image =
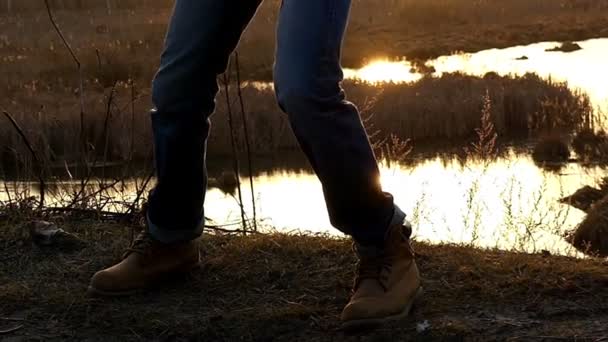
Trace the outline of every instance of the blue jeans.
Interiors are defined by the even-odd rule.
[[[321,182],[332,225],[364,244],[381,244],[389,226],[403,222],[405,215],[394,205],[392,196],[382,191],[377,163],[356,107],[345,99],[345,95],[340,85],[343,75],[340,63],[341,47],[351,5],[351,0],[283,0],[277,32],[276,62],[274,71],[276,95],[281,109],[287,114],[295,135]],[[218,86],[216,79],[226,68],[230,55],[236,47],[242,33],[257,10],[261,0],[177,0],[161,58],[161,64],[153,82],[153,101],[155,108],[151,113],[154,137],[156,167],[158,182],[149,199],[148,224],[152,236],[161,242],[170,243],[193,239],[202,234],[204,222],[203,206],[207,184],[206,165],[206,143],[210,126],[209,116],[213,113]],[[305,216],[307,208],[294,193],[293,203]]]

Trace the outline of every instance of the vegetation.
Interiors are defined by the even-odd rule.
[[[574,136],[572,144],[574,150],[580,158],[582,163],[605,163],[608,159],[608,136],[604,130],[599,130],[583,129]]]
[[[545,135],[540,138],[534,148],[532,155],[534,161],[540,164],[547,163],[565,163],[570,159],[571,153],[569,145],[562,136],[555,134]]]
[[[589,253],[604,257],[608,257],[608,198],[604,194],[603,198],[592,205],[588,210],[587,215],[574,232],[569,236],[568,240],[578,249],[586,253]]]
[[[608,0],[512,0],[507,2],[500,0],[476,1],[448,0],[355,0],[353,4],[349,33],[344,46],[344,65],[358,68],[374,57],[407,57],[411,59],[426,59],[459,51],[472,52],[490,48],[497,48],[543,41],[572,41],[607,36],[608,19],[605,14],[608,7]],[[157,64],[172,1],[168,0],[52,0],[50,5],[57,10],[57,18],[83,63],[85,74],[92,78],[100,64],[112,66],[97,77],[102,78],[137,79],[139,84],[148,84]],[[75,75],[70,57],[63,51],[48,22],[42,0],[1,0],[0,5],[0,54],[10,67],[3,73],[6,83],[17,84],[33,80],[73,81]],[[274,31],[280,0],[265,0],[253,23],[244,37],[240,47],[244,78],[270,80],[275,38]]]
[[[453,141],[475,139],[484,97],[487,91],[490,100],[492,122],[497,133],[503,140],[532,137],[541,132],[557,130],[568,133],[594,128],[593,109],[587,96],[569,89],[566,84],[545,80],[531,74],[522,77],[487,75],[483,78],[458,74],[446,74],[439,78],[427,77],[413,84],[385,84],[380,87],[354,81],[344,82],[349,98],[362,108],[368,130],[382,132],[380,139],[393,135],[402,140],[411,139],[415,146],[440,141]],[[84,135],[80,134],[81,120],[78,96],[71,95],[71,88],[40,89],[32,86],[23,95],[14,97],[14,104],[7,107],[29,138],[44,164],[63,171],[65,162],[72,164],[80,159],[84,139],[89,160],[108,161],[151,160],[151,136],[148,113],[150,101],[147,90],[133,89],[128,83],[118,83],[115,87],[104,90],[100,84],[87,84],[85,115],[83,119]],[[247,82],[242,90],[251,142],[251,149],[254,154],[264,155],[299,149],[285,115],[278,108],[272,86]],[[0,125],[0,157],[4,166],[14,165],[16,161],[22,165],[31,164],[30,154],[17,132],[9,125]],[[218,101],[217,113],[212,117],[213,127],[209,142],[209,154],[217,156],[230,155],[231,151],[225,101]],[[240,132],[243,125],[241,118],[235,118],[235,129]],[[237,134],[238,146],[244,146],[242,134]]]
[[[24,226],[18,221],[7,224],[0,224],[0,318],[0,330],[18,329],[2,337],[70,341],[87,340],[194,340],[361,341],[409,340],[424,341],[469,340],[538,340],[549,339],[598,341],[608,336],[607,319],[608,273],[606,263],[596,259],[576,259],[540,254],[533,255],[441,245],[414,244],[424,281],[425,296],[410,318],[380,330],[346,335],[338,330],[338,316],[350,293],[355,262],[349,241],[321,236],[275,234],[243,236],[209,234],[199,242],[205,265],[201,269],[129,298],[103,299],[87,297],[85,291],[92,273],[115,262],[129,242],[130,229],[122,225],[92,222],[65,222],[63,227],[83,238],[85,248],[69,253],[31,244]],[[428,328],[420,328],[426,320]]]

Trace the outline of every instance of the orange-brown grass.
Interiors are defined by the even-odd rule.
[[[552,162],[559,163],[563,163],[569,160],[571,152],[570,153],[570,148],[566,139],[560,135],[556,134],[543,134],[535,145],[532,155],[535,162],[540,163]]]
[[[53,341],[108,340],[133,341],[137,340],[290,341],[352,341],[541,340],[549,335],[569,340],[599,340],[608,335],[608,305],[604,299],[608,297],[608,265],[597,258],[578,259],[540,254],[531,255],[493,250],[481,250],[457,246],[414,243],[426,293],[411,317],[374,331],[362,331],[353,336],[338,331],[340,313],[350,293],[355,265],[350,240],[322,236],[273,234],[244,236],[206,235],[199,244],[205,266],[189,275],[158,283],[154,288],[127,298],[105,299],[87,297],[84,292],[94,272],[117,261],[129,242],[130,230],[124,226],[94,222],[67,222],[61,226],[82,238],[86,244],[83,250],[69,253],[33,246],[20,222],[8,224],[0,222],[0,318],[0,329],[5,330],[20,325],[24,326],[7,337]],[[431,327],[424,332],[416,333],[416,324],[428,321]]]
[[[343,82],[349,99],[362,106],[373,97],[373,107],[364,115],[372,117],[364,123],[386,137],[393,135],[403,140],[412,139],[415,146],[434,141],[475,138],[484,104],[484,96],[488,94],[493,130],[502,138],[527,137],[541,131],[556,129],[566,132],[572,132],[588,124],[592,109],[586,96],[569,90],[565,84],[543,80],[532,74],[520,78],[508,76],[502,77],[494,75],[483,78],[450,73],[439,78],[427,77],[414,84],[387,84],[379,87],[351,81]],[[86,90],[85,137],[89,154],[113,160],[124,160],[131,156],[139,160],[149,158],[151,151],[151,136],[148,112],[150,102],[148,90],[137,90],[135,106],[131,106],[131,90],[128,84],[120,84],[116,89],[115,101],[111,107],[107,130],[104,130],[109,92],[99,85],[87,84]],[[20,94],[8,108],[25,131],[43,159],[51,163],[77,160],[81,150],[78,96],[72,93],[70,88],[61,90],[29,87]],[[257,154],[266,154],[298,148],[287,119],[277,106],[273,90],[270,86],[260,87],[249,83],[242,90],[251,137],[252,151]],[[212,130],[209,143],[211,155],[230,155],[229,129],[227,124],[225,100],[220,92],[217,103],[217,112],[212,118]],[[15,155],[22,157],[29,155],[19,137],[10,125],[0,125],[2,159],[8,166]],[[238,145],[243,147],[242,121],[236,119]],[[104,131],[107,135],[107,147]]]
[[[595,162],[605,162],[608,158],[608,136],[605,131],[601,130],[597,131],[590,129],[583,129],[574,136],[572,144],[574,150],[582,161],[586,163]]]
[[[346,66],[356,67],[375,57],[407,57],[411,59],[424,59],[458,51],[471,51],[553,40],[569,41],[606,36],[608,32],[608,19],[604,14],[608,8],[608,0],[494,0],[484,1],[462,0],[354,0],[348,35],[344,47],[343,59]],[[56,12],[57,21],[82,61],[88,77],[98,77],[105,80],[135,78],[148,83],[157,65],[172,1],[126,0],[58,0],[49,2]],[[48,20],[42,0],[0,0],[0,55],[2,59],[4,81],[0,81],[0,88],[6,83],[13,85],[37,79],[50,80],[73,80],[75,75],[73,62],[60,43]],[[270,79],[275,39],[274,34],[279,0],[267,0],[263,4],[256,18],[245,34],[240,47],[245,78]],[[99,74],[96,70],[99,62],[109,68]],[[9,1],[12,5],[11,12],[6,11]]]
[[[579,225],[569,238],[569,242],[578,249],[586,253],[600,255],[598,256],[608,257],[608,197],[605,197],[592,205],[587,212],[587,216],[585,218]]]

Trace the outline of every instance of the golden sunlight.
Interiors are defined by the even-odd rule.
[[[420,73],[412,72],[412,64],[406,61],[394,62],[384,59],[386,60],[376,60],[371,62],[362,68],[357,70],[353,69],[345,69],[344,72],[345,78],[359,80],[375,84],[375,83],[390,82],[396,83],[413,82],[419,80],[422,76]]]

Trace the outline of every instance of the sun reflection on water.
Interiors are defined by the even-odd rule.
[[[404,83],[417,81],[422,78],[422,74],[416,72],[412,72],[412,64],[406,61],[394,62],[386,60],[374,60],[364,67],[360,69],[345,69],[344,74],[345,78],[354,79],[372,83],[390,82],[397,83]]]
[[[558,199],[577,190],[584,185],[594,185],[607,171],[601,167],[583,168],[575,164],[568,166],[559,174],[545,171],[537,167],[530,158],[510,156],[492,162],[471,162],[463,166],[458,160],[433,159],[424,161],[414,166],[398,166],[381,163],[381,182],[385,190],[393,194],[396,202],[406,213],[415,226],[416,239],[438,243],[464,243],[481,247],[533,251],[547,250],[555,254],[579,255],[563,238],[563,233],[573,228],[582,220],[584,213],[559,203]],[[278,170],[254,177],[258,217],[263,218],[266,226],[281,231],[303,231],[341,235],[329,222],[321,186],[316,176],[310,172]],[[205,209],[206,216],[220,224],[240,220],[240,210],[235,198],[216,189],[210,189],[207,194]],[[251,217],[251,194],[244,190],[243,195],[247,216]],[[135,194],[135,183],[126,183],[124,192]],[[49,190],[47,205],[53,205],[53,198]],[[69,184],[58,184],[65,191],[70,192]],[[38,192],[32,184],[30,191],[33,197]],[[0,190],[0,200],[6,200],[6,194]],[[73,186],[80,187],[76,181]]]
[[[605,57],[608,53],[608,37],[577,42],[583,49],[566,53],[545,51],[559,44],[555,42],[546,42],[500,49],[491,49],[474,53],[445,56],[429,61],[425,64],[433,69],[432,76],[440,76],[444,73],[461,72],[473,75],[482,76],[489,72],[495,72],[501,75],[513,74],[520,75],[527,73],[535,73],[544,78],[567,82],[570,86],[588,93],[593,103],[604,111],[608,113],[608,89],[605,85],[608,74],[608,66],[605,62]],[[349,69],[345,70],[345,77],[375,84],[384,82],[405,83],[417,81],[424,76],[412,69],[412,63],[405,61],[374,60],[359,70]]]

